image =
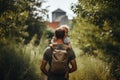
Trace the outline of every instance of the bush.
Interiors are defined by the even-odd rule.
[[[38,74],[37,72],[36,65],[34,65],[35,63],[35,59],[33,60],[31,60],[31,56],[29,52],[27,54],[25,50],[27,49],[26,48],[24,45],[12,43],[12,42],[10,43],[9,41],[9,44],[4,44],[0,43],[0,80],[40,80],[40,70]]]

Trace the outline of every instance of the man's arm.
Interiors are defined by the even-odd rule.
[[[70,69],[69,67],[69,73],[71,73],[77,70],[76,60],[74,59],[70,61],[71,67]]]
[[[47,61],[46,60],[42,60],[42,62],[40,68],[42,72],[46,75],[48,75],[48,71],[46,69]]]

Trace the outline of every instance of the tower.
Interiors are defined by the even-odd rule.
[[[68,22],[68,16],[66,16],[66,12],[62,10],[59,8],[57,9],[56,10],[52,12],[52,22],[59,22],[59,26],[65,24],[69,25]]]

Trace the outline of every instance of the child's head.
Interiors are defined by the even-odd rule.
[[[67,33],[69,30],[69,26],[65,25],[61,25],[60,28],[64,29]]]

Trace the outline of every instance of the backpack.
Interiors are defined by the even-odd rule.
[[[54,48],[53,49],[52,58],[51,62],[50,71],[55,74],[65,74],[68,70],[68,58],[67,49],[66,45],[62,44],[64,45],[58,45]]]

